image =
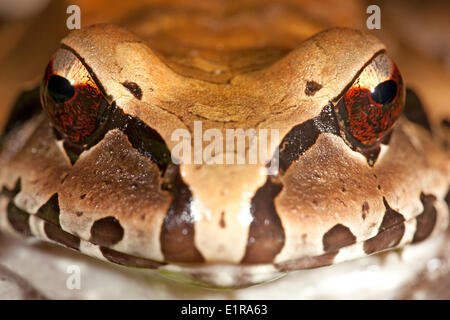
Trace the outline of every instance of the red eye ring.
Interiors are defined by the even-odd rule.
[[[67,74],[64,69],[59,71],[54,70],[55,61],[53,58],[47,67],[41,89],[41,99],[42,105],[55,129],[65,138],[74,143],[83,143],[91,137],[98,129],[102,120],[102,114],[107,104],[100,89],[98,87],[92,77],[83,65],[79,62],[74,65]],[[78,69],[75,73],[73,69]]]
[[[368,70],[363,71],[341,98],[336,106],[336,109],[340,125],[350,143],[358,148],[365,148],[373,146],[389,133],[401,115],[404,108],[404,101],[405,91],[402,79],[398,69],[394,63],[384,54],[379,58],[374,58],[374,62],[366,67]],[[384,77],[377,74],[383,72],[389,76]]]

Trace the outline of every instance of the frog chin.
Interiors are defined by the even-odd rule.
[[[399,295],[401,290],[413,285],[423,275],[436,270],[442,263],[439,257],[441,252],[445,247],[446,235],[438,235],[418,244],[407,246],[401,249],[386,251],[363,258],[345,262],[336,265],[306,270],[293,271],[288,273],[279,272],[274,266],[269,264],[259,265],[237,266],[222,264],[213,264],[200,267],[194,267],[187,265],[167,265],[158,270],[165,276],[187,284],[203,287],[222,288],[240,288],[257,294],[260,290],[275,299],[279,298],[288,299],[290,294],[292,298],[318,299],[316,298],[334,299],[358,297],[371,298],[394,298]],[[253,298],[246,293],[244,298]],[[261,283],[261,285],[252,287],[250,286]],[[280,288],[283,288],[283,292],[279,292]]]
[[[450,256],[446,244],[450,234],[433,237],[421,243],[405,247],[401,250],[390,251],[326,267],[290,272],[286,274],[277,273],[273,266],[235,266],[214,264],[196,268],[185,266],[167,266],[157,272],[141,269],[123,267],[108,263],[101,262],[76,252],[72,252],[60,247],[32,240],[28,241],[16,240],[2,235],[0,249],[9,248],[2,251],[4,265],[21,276],[38,290],[47,294],[48,298],[105,299],[141,298],[152,299],[312,299],[385,299],[404,297],[423,298],[424,291],[416,289],[416,283],[426,283],[425,278],[435,277],[449,268]],[[205,289],[204,280],[215,281],[215,286],[230,286],[232,279],[240,279],[240,286],[244,283],[267,281],[262,284],[234,290]],[[82,286],[79,290],[70,290],[64,285],[74,275],[68,272],[70,266],[79,266]],[[34,264],[26,263],[31,258]],[[286,275],[279,279],[274,279]]]

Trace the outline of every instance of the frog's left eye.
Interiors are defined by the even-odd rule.
[[[381,53],[374,58],[362,71],[350,87],[340,99],[336,106],[340,127],[345,133],[346,139],[353,145],[359,148],[369,147],[380,141],[384,137],[388,134],[401,115],[404,108],[405,98],[405,90],[401,76],[396,66],[392,61],[385,53]]]
[[[77,57],[67,50],[60,49],[51,60],[47,67],[44,79],[41,88],[41,99],[42,105],[55,129],[67,140],[76,143],[83,143],[95,134],[103,122],[103,112],[107,104],[103,95],[90,73]]]

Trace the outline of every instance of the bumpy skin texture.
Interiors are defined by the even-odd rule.
[[[177,144],[170,138],[174,130],[182,128],[193,132],[194,121],[202,121],[203,130],[214,128],[222,131],[233,128],[279,129],[279,137],[275,147],[285,148],[283,139],[296,128],[301,128],[287,144],[305,140],[304,149],[285,165],[275,178],[268,176],[266,165],[191,165],[169,166],[163,170],[135,145],[125,131],[117,128],[110,130],[72,161],[44,115],[39,115],[9,133],[4,142],[0,159],[0,183],[5,187],[1,200],[0,225],[5,229],[54,241],[93,256],[120,264],[179,272],[197,281],[217,286],[242,286],[264,281],[284,271],[328,265],[420,241],[445,229],[448,224],[448,206],[445,201],[450,180],[450,162],[448,153],[435,143],[427,131],[403,117],[394,128],[388,143],[382,145],[373,165],[369,165],[363,153],[348,144],[337,127],[309,130],[311,121],[328,117],[334,111],[326,107],[338,99],[372,59],[385,50],[383,44],[367,33],[346,29],[333,29],[322,32],[302,42],[294,50],[274,40],[267,40],[260,48],[254,43],[225,42],[219,32],[208,34],[212,39],[210,47],[181,48],[155,35],[141,38],[120,27],[109,25],[96,25],[70,34],[62,40],[62,49],[79,58],[103,92],[110,108],[115,107],[129,117],[127,121],[140,121],[160,135],[170,151]]]

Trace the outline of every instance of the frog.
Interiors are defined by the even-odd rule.
[[[3,231],[56,243],[104,261],[132,268],[156,270],[168,276],[199,285],[223,288],[239,288],[273,280],[295,270],[318,268],[419,244],[444,233],[449,222],[450,161],[446,147],[435,139],[424,116],[414,117],[405,100],[407,94],[401,74],[382,42],[368,32],[343,28],[332,28],[319,32],[291,47],[291,39],[272,38],[264,46],[255,44],[250,35],[237,42],[220,30],[207,35],[195,30],[209,46],[184,45],[169,37],[144,37],[114,24],[97,24],[68,33],[46,67],[40,87],[19,99],[2,136],[0,183],[1,187],[0,226]],[[172,138],[173,132],[182,129],[194,135],[194,122],[201,122],[204,129],[213,129],[223,133],[230,129],[278,130],[274,144],[267,147],[265,161],[256,164],[176,163],[171,155],[178,142]],[[269,173],[268,164],[276,158],[279,171]]]

